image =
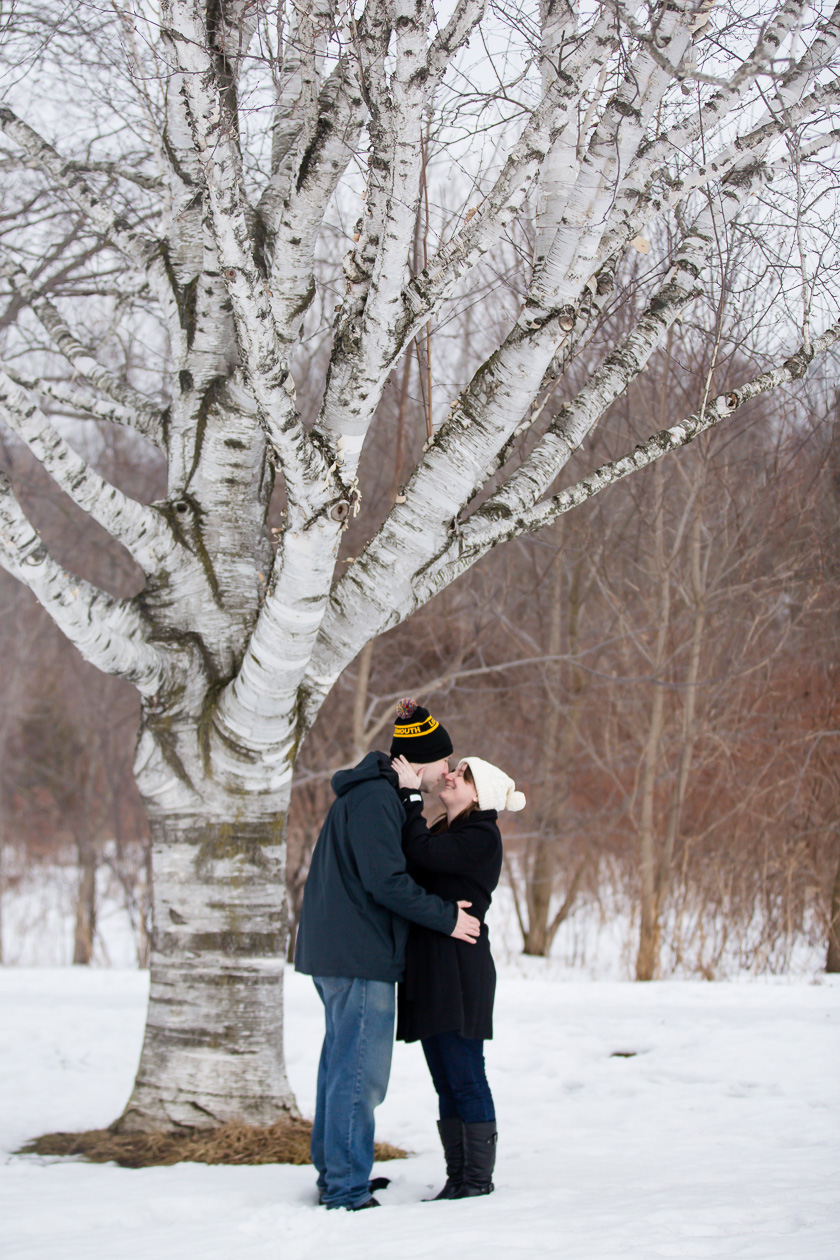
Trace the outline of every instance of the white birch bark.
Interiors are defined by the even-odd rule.
[[[653,28],[634,25],[611,5],[590,20],[563,0],[541,0],[538,98],[473,214],[435,248],[420,274],[409,272],[419,197],[422,136],[456,59],[491,12],[484,0],[460,0],[439,31],[433,1],[369,0],[362,12],[308,0],[294,6],[264,6],[281,30],[266,119],[270,171],[244,151],[238,89],[255,53],[256,5],[165,0],[154,71],[164,79],[159,106],[139,84],[156,174],[126,171],[126,186],[146,199],[131,222],[93,182],[120,173],[124,162],[66,157],[9,103],[0,108],[0,130],[57,208],[69,202],[135,285],[149,285],[168,336],[171,371],[156,399],[145,397],[84,342],[67,307],[48,299],[8,245],[0,271],[67,367],[67,379],[7,355],[0,373],[0,409],[55,484],[133,554],[147,576],[139,597],[119,602],[60,568],[27,520],[7,480],[0,481],[0,563],[27,585],[89,661],[136,684],[144,699],[135,775],[150,816],[154,861],[154,925],[150,1017],[135,1089],[121,1124],[130,1130],[213,1125],[233,1117],[261,1124],[294,1107],[282,1060],[282,976],[285,953],[284,838],[292,776],[300,745],[339,674],[378,633],[402,620],[496,545],[547,522],[716,424],[758,393],[792,380],[839,338],[835,326],[789,361],[649,439],[631,454],[552,496],[553,483],[623,389],[641,374],[675,320],[707,286],[714,226],[700,187],[714,192],[718,226],[733,222],[776,165],[772,143],[795,124],[800,152],[831,160],[826,112],[836,104],[837,14],[804,32],[801,0],[785,0],[698,114],[682,99],[691,59],[716,10],[688,0],[652,11]],[[525,216],[535,245],[519,316],[458,392],[389,515],[348,571],[334,573],[343,527],[363,495],[363,446],[392,370],[417,334]],[[345,276],[316,423],[308,429],[298,411],[291,364],[317,285],[315,258],[331,200],[351,162],[369,163],[362,220],[346,244]],[[634,237],[678,206],[688,226],[657,276],[652,275],[620,341],[609,345],[548,426],[542,419],[546,391],[592,333]],[[57,432],[47,413],[52,404],[137,430],[158,445],[168,464],[163,501],[143,506],[108,484]],[[288,509],[276,552],[265,529],[275,476],[282,479]],[[783,42],[796,27],[807,48],[794,65],[777,66]],[[142,40],[126,40],[128,74],[143,77]]]
[[[654,434],[631,453],[598,469],[589,477],[521,514],[514,527],[508,522],[496,522],[471,532],[465,541],[465,549],[485,550],[488,546],[539,528],[623,478],[687,444],[731,415],[747,402],[768,391],[801,378],[814,357],[825,353],[840,340],[840,325],[834,325],[808,347],[802,346],[782,364],[759,375],[744,385],[710,400],[701,414],[685,418],[667,429]]]
[[[74,379],[79,375],[93,388],[105,393],[114,405],[112,411],[102,410],[106,405],[101,399],[95,402],[95,415],[135,428],[156,444],[160,446],[162,419],[159,408],[152,406],[147,399],[120,380],[86,348],[78,341],[52,302],[40,295],[24,269],[0,251],[0,266],[14,288],[27,302],[40,321],[56,349],[73,365]],[[74,389],[72,385],[40,382],[37,388],[42,392],[49,392],[61,401]],[[90,412],[90,405],[85,403],[83,409]]]
[[[21,377],[10,364],[0,360],[0,371],[23,391],[58,403],[63,407],[86,418],[101,420],[141,431],[149,438],[153,431],[156,436],[156,444],[160,443],[159,433],[162,420],[160,413],[149,409],[148,414],[149,424],[144,427],[138,424],[137,412],[118,402],[103,398],[82,387],[76,382],[71,383],[41,378],[31,378]]]
[[[0,414],[10,429],[20,436],[32,453],[61,489],[117,540],[147,572],[154,572],[170,558],[176,544],[169,530],[154,511],[132,500],[96,473],[60,436],[31,398],[4,373],[0,370]]]
[[[0,473],[0,564],[34,593],[59,627],[87,659],[104,671],[134,683],[143,694],[154,694],[163,686],[171,667],[165,655],[146,640],[145,627],[137,609],[128,601],[116,601],[65,571],[53,560],[39,536],[23,513],[7,476]]]

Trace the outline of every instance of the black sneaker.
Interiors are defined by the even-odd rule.
[[[370,1208],[375,1208],[381,1206],[374,1196],[372,1196],[368,1199],[359,1205],[347,1207],[346,1211],[351,1211],[353,1212],[363,1210]]]
[[[386,1189],[391,1183],[391,1179],[384,1177],[372,1178],[369,1184],[369,1190],[373,1192]],[[318,1206],[324,1206],[324,1197],[323,1193],[319,1192],[318,1199]],[[377,1202],[376,1206],[380,1206]]]

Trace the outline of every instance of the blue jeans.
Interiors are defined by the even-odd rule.
[[[439,1099],[439,1112],[441,1120],[459,1117],[467,1123],[496,1121],[494,1104],[486,1077],[482,1040],[467,1038],[456,1032],[449,1032],[422,1039],[421,1044]]]
[[[318,1187],[322,1203],[329,1208],[358,1206],[370,1197],[369,1180],[374,1158],[374,1110],[385,1097],[390,1073],[395,1021],[395,989],[393,984],[357,978],[314,977],[314,982],[325,1009],[326,1030],[318,1071],[316,1110],[311,1141],[311,1159],[318,1172]]]

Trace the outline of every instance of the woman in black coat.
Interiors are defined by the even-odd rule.
[[[485,1073],[483,1042],[493,1036],[492,1020],[495,989],[495,970],[484,920],[502,869],[502,840],[496,820],[500,809],[521,809],[526,801],[507,774],[479,758],[467,757],[445,776],[440,798],[447,814],[429,829],[424,819],[416,775],[403,757],[394,760],[407,817],[403,832],[403,846],[411,875],[422,887],[446,900],[468,901],[471,913],[483,923],[476,943],[461,942],[412,924],[407,944],[405,978],[398,991],[397,1039],[420,1042],[439,1098],[439,1131],[446,1159],[447,1181],[436,1199],[470,1197],[491,1193],[497,1131],[494,1104]]]

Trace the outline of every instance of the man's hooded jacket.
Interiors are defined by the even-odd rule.
[[[305,887],[295,954],[296,970],[314,976],[337,976],[394,982],[402,977],[409,920],[449,936],[457,921],[458,905],[427,893],[408,875],[400,838],[406,815],[398,794],[398,781],[386,755],[372,751],[354,769],[336,772],[330,783],[337,797],[329,811],[315,847]]]

